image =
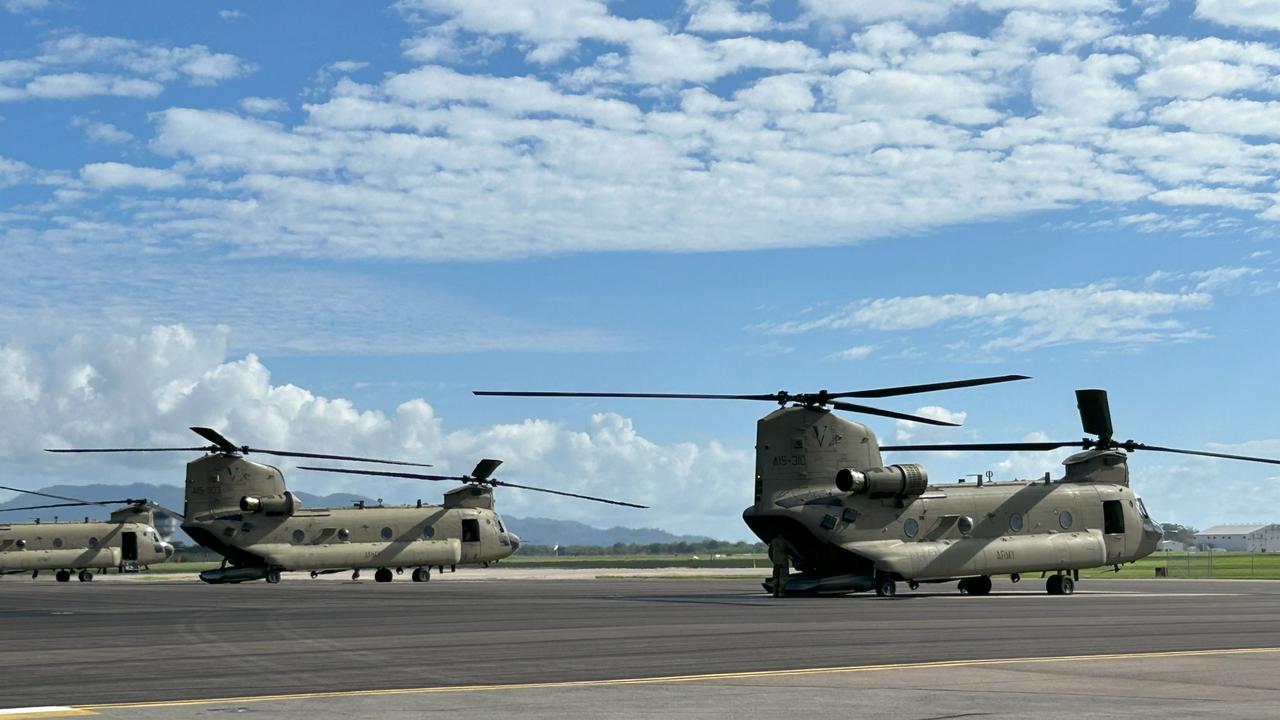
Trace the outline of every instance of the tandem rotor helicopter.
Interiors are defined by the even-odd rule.
[[[456,569],[459,564],[488,564],[508,557],[519,548],[520,538],[506,528],[494,508],[493,487],[509,487],[637,508],[642,505],[507,482],[491,477],[502,461],[483,458],[469,475],[453,476],[305,466],[305,470],[399,478],[461,482],[461,486],[445,492],[443,505],[369,506],[362,502],[345,508],[306,508],[286,487],[280,469],[244,458],[251,453],[288,457],[351,461],[430,468],[426,464],[341,455],[295,452],[237,446],[211,428],[192,428],[211,445],[181,448],[130,448],[50,449],[58,453],[175,452],[201,451],[206,454],[186,464],[184,530],[194,541],[224,557],[222,567],[201,572],[200,579],[210,584],[233,583],[262,579],[277,584],[283,571],[310,571],[311,576],[349,571],[356,580],[363,569],[373,569],[376,582],[389,582],[405,568],[413,568],[412,581],[429,582],[431,567]]]
[[[1127,564],[1153,553],[1163,534],[1129,484],[1128,453],[1143,450],[1278,464],[1280,460],[1162,447],[1114,439],[1107,394],[1102,390],[1076,390],[1078,408],[1084,432],[1095,437],[1075,441],[881,446],[869,427],[835,416],[833,409],[950,427],[954,423],[846,402],[843,398],[885,398],[1028,379],[1020,374],[947,382],[834,393],[721,394],[474,391],[481,396],[693,399],[768,401],[781,406],[757,422],[754,504],[743,512],[744,521],[768,547],[774,575],[763,584],[774,595],[842,594],[872,590],[881,596],[893,596],[900,581],[914,591],[922,583],[956,582],[961,593],[984,596],[992,590],[991,576],[1007,575],[1017,583],[1023,574],[1041,572],[1048,594],[1072,594],[1081,569]],[[1031,480],[930,485],[925,468],[916,464],[884,464],[881,451],[1046,451],[1067,447],[1083,449],[1065,460],[1063,478]]]
[[[92,501],[0,485],[0,489],[65,501],[59,503],[7,508],[0,512],[61,508],[124,505],[111,513],[108,521],[56,522],[0,523],[0,576],[28,572],[34,580],[42,570],[53,570],[57,582],[68,582],[75,571],[80,582],[93,581],[93,571],[114,568],[122,572],[136,572],[139,568],[173,557],[174,547],[157,531],[154,510],[160,510],[178,516],[173,511],[143,499]]]

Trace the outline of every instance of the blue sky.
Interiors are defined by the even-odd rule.
[[[460,472],[482,455],[505,457],[510,479],[653,503],[644,514],[508,493],[507,511],[744,538],[739,512],[749,501],[755,405],[476,399],[471,388],[742,392],[842,390],[1020,371],[1034,381],[899,400],[885,406],[964,419],[965,429],[944,431],[869,421],[884,440],[985,441],[1079,437],[1072,389],[1108,388],[1119,437],[1192,448],[1229,448],[1280,457],[1276,383],[1280,134],[1280,1],[991,0],[608,3],[586,0],[458,2],[115,5],[9,0],[0,3],[0,452],[6,475],[44,481],[180,481],[180,457],[52,461],[35,449],[53,444],[184,443],[183,427],[206,423],[256,445],[414,456]],[[1268,519],[1279,475],[1263,466],[1138,455],[1133,481],[1158,517],[1191,524]],[[991,469],[1001,478],[1055,471],[1061,455],[925,457],[935,480]],[[361,490],[399,500],[439,493],[406,484],[377,486],[289,473],[309,490]]]

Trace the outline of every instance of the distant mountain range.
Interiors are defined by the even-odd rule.
[[[594,545],[605,546],[621,543],[643,544],[681,542],[702,542],[712,539],[704,536],[675,535],[662,529],[615,527],[605,529],[593,527],[577,521],[542,518],[522,518],[504,515],[505,524],[527,544],[548,545]],[[128,485],[111,485],[99,484],[79,486],[60,485],[38,488],[40,492],[95,501],[134,499],[145,499],[181,512],[184,504],[182,488],[177,486],[136,483]],[[105,519],[113,508],[92,506],[9,512],[1,512],[8,508],[55,503],[60,501],[31,495],[21,495],[0,504],[0,522],[30,522],[38,518],[45,521],[60,520]],[[306,507],[345,507],[362,500],[373,503],[372,499],[350,493],[337,493],[323,496],[294,491]],[[189,541],[180,530],[175,539]]]

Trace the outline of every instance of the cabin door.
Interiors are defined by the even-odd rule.
[[[138,560],[138,544],[136,532],[122,532],[121,536],[122,540],[122,559],[127,562]]]
[[[1108,562],[1118,562],[1124,554],[1125,544],[1125,515],[1122,501],[1118,500],[1103,501],[1104,536],[1106,545]]]
[[[481,534],[478,519],[470,518],[461,520],[462,536],[462,548],[461,553],[463,562],[477,562],[481,556]]]

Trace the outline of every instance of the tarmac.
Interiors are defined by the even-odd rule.
[[[990,597],[959,596],[951,585],[925,587],[893,597],[773,598],[764,595],[756,578],[659,577],[660,572],[592,571],[600,578],[532,571],[478,574],[461,571],[421,583],[287,578],[284,583],[207,586],[181,579],[61,584],[12,576],[0,579],[0,709],[0,718],[98,716],[109,718],[219,717],[231,713],[304,718],[419,717],[462,710],[468,718],[663,717],[789,716],[813,712],[852,718],[1053,717],[1280,717],[1280,581],[1084,581],[1073,596],[1047,596],[1039,579],[997,583]]]

